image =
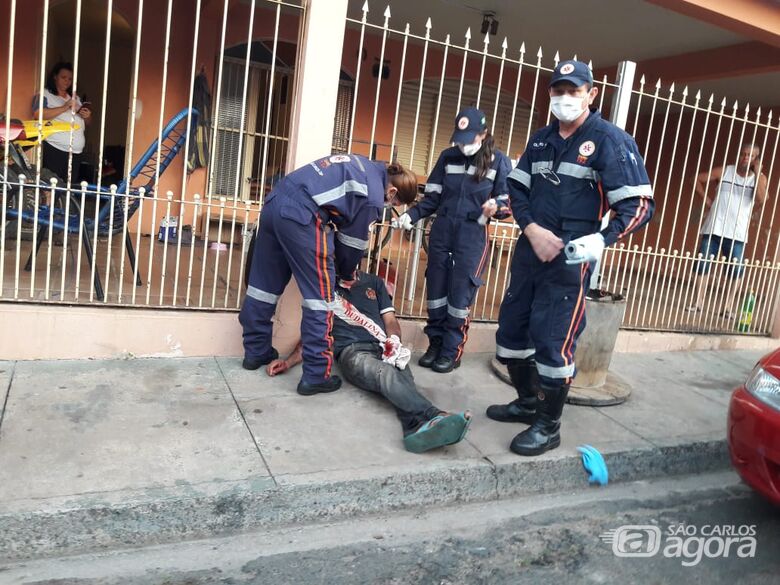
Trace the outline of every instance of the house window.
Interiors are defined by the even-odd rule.
[[[227,50],[223,66],[221,94],[217,119],[217,130],[212,191],[215,195],[246,200],[260,201],[284,172],[288,148],[290,120],[292,103],[293,71],[286,63],[295,59],[295,45],[281,42],[277,46],[277,62],[271,79],[272,50],[260,41],[252,43],[248,75],[246,71],[246,45]],[[245,79],[247,84],[246,103],[243,107]],[[272,101],[269,116],[269,96]]]

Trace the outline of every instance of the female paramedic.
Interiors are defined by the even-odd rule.
[[[423,199],[396,221],[401,228],[410,229],[419,220],[435,213],[436,218],[430,233],[426,276],[428,320],[425,332],[429,339],[429,347],[418,363],[440,373],[447,373],[458,367],[467,337],[470,307],[481,284],[488,254],[487,219],[494,214],[498,219],[511,215],[506,179],[512,168],[508,157],[494,148],[494,139],[488,131],[484,113],[475,108],[466,108],[457,115],[451,142],[456,145],[443,151],[428,179]]]
[[[331,329],[336,278],[349,286],[368,243],[369,225],[378,219],[386,202],[396,205],[412,203],[417,195],[417,179],[415,174],[400,165],[373,161],[357,154],[327,156],[298,169],[281,179],[267,196],[263,208],[250,271],[246,297],[238,318],[243,328],[244,368],[254,370],[278,358],[278,353],[272,346],[272,319],[279,297],[293,275],[303,297],[301,331],[303,350],[303,374],[296,390],[303,395],[335,391],[341,386],[341,378],[330,373],[333,361]]]

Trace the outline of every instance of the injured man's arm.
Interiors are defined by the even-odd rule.
[[[285,372],[289,369],[302,362],[302,344],[300,339],[293,350],[286,359],[276,359],[269,363],[266,368],[266,373],[272,377]]]

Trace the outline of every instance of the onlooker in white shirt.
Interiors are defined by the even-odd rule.
[[[767,188],[767,176],[761,173],[760,146],[746,143],[741,149],[738,164],[715,168],[710,172],[702,172],[697,176],[696,191],[704,200],[709,210],[701,230],[700,252],[703,257],[697,264],[696,302],[687,309],[692,312],[700,312],[703,305],[712,255],[716,259],[726,256],[729,262],[742,262],[745,244],[747,240],[751,216],[755,205],[761,205],[765,199]],[[720,315],[730,320],[734,311],[734,299],[743,270],[742,264],[730,266],[726,273],[734,280],[733,286],[728,286],[724,296],[725,308]],[[707,193],[707,184],[711,181],[718,181],[718,188],[714,201]]]
[[[92,118],[89,104],[83,104],[78,96],[74,96],[72,91],[73,69],[71,63],[59,62],[50,71],[43,94],[43,119],[61,121],[73,126],[71,130],[55,133],[47,137],[43,144],[43,166],[58,175],[63,182],[68,179],[68,165],[69,153],[72,153],[71,184],[77,184],[81,178],[79,172],[85,144],[84,126]],[[41,104],[40,96],[36,95],[33,104],[33,115],[37,120]]]

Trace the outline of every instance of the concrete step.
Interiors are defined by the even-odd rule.
[[[619,568],[601,565],[626,560],[612,557],[610,547],[598,538],[604,530],[628,523],[662,519],[665,508],[675,512],[667,515],[682,521],[678,509],[752,497],[731,471],[610,485],[604,488],[590,488],[566,489],[560,493],[519,497],[519,490],[498,500],[466,504],[459,502],[401,511],[383,510],[384,514],[301,525],[310,515],[303,514],[299,522],[288,526],[245,526],[252,529],[242,534],[139,548],[137,542],[127,542],[124,549],[0,565],[0,581],[5,585],[39,585],[57,583],[72,585],[147,585],[154,582],[170,585],[338,583],[342,585],[373,583],[545,583],[548,570],[565,570],[569,576],[589,557],[607,573],[593,582],[611,582],[605,575],[633,566],[624,562]],[[575,477],[562,473],[565,478],[545,485],[545,489],[561,488]],[[388,503],[389,487],[378,490],[376,500]],[[632,564],[638,571],[649,570],[650,564]],[[621,470],[617,454],[611,455],[617,471]],[[547,471],[565,471],[554,466]]]
[[[0,509],[0,562],[77,554],[224,536],[390,513],[395,511],[480,502],[502,502],[523,496],[568,492],[588,487],[579,457],[560,449],[539,458],[485,457],[480,460],[430,460],[426,466],[397,468],[377,467],[288,476],[260,477],[239,481],[211,482],[175,487],[77,495],[59,498],[19,500],[4,503]],[[657,447],[603,450],[612,484],[720,470],[728,466],[727,449],[724,440],[704,440]]]

